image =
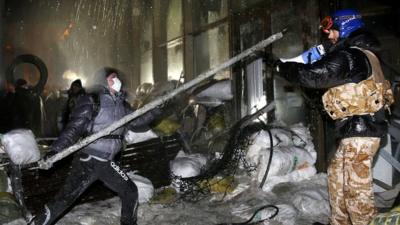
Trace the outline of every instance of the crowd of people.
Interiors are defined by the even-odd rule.
[[[80,79],[74,80],[71,84],[69,90],[54,90],[50,91],[46,90],[42,93],[36,93],[30,84],[24,79],[21,78],[16,80],[14,84],[9,84],[7,89],[0,97],[1,114],[0,121],[0,133],[5,133],[11,130],[16,129],[23,128],[32,130],[37,137],[56,137],[65,126],[68,121],[69,116],[73,108],[76,104],[78,98],[86,93],[84,88]]]

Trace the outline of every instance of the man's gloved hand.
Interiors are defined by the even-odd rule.
[[[171,99],[166,101],[162,106],[162,111],[164,116],[169,116],[177,112],[178,109],[177,100],[174,98]]]
[[[46,153],[43,158],[43,160],[46,160],[57,154],[58,152],[54,150],[51,149],[47,152]]]

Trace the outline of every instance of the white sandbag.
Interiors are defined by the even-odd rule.
[[[273,136],[274,136],[277,141],[276,145],[281,146],[291,146],[293,145],[292,134],[290,131],[283,129],[278,128],[274,128],[270,130]]]
[[[179,176],[183,178],[192,177],[199,175],[201,171],[201,168],[206,165],[207,161],[206,157],[200,154],[187,154],[182,151],[180,151],[175,158],[175,159],[170,162],[170,167],[171,171],[174,175]]]
[[[233,96],[231,88],[231,81],[229,80],[223,80],[225,81],[221,81],[214,84],[197,94],[196,97],[201,98],[206,97],[218,99],[223,100],[229,100],[233,98]]]
[[[270,192],[274,186],[280,183],[287,182],[298,182],[309,178],[315,175],[316,171],[315,167],[310,165],[310,166],[305,167],[303,168],[297,169],[285,175],[281,176],[268,176],[264,185],[261,189],[266,192]]]
[[[155,138],[159,137],[150,129],[151,130],[149,130],[145,132],[134,132],[130,130],[125,134],[125,137],[124,137],[128,144],[132,144],[141,142]]]
[[[330,210],[328,196],[326,190],[317,189],[317,188],[307,190],[303,190],[296,192],[296,194],[293,199],[293,204],[296,208],[298,210],[304,215],[314,218],[314,220],[318,220],[321,215],[322,214],[326,215],[326,218],[328,218],[330,214]]]
[[[273,146],[289,146],[293,145],[292,136],[290,132],[286,130],[277,128],[275,128],[270,130],[272,137]],[[259,130],[261,131],[255,133],[250,137],[251,143],[250,147],[254,146],[258,146],[262,148],[270,148],[271,144],[270,143],[270,136],[268,131],[266,130]]]
[[[305,150],[295,146],[289,147],[281,147],[277,146],[273,148],[273,153],[269,173],[270,176],[280,176],[285,175],[294,170],[305,165],[313,165],[316,159],[310,154]],[[252,165],[258,166],[257,171],[265,171],[268,165],[270,154],[270,149],[261,149],[258,155],[252,155],[246,158]],[[260,176],[262,177],[258,177],[258,180],[261,181],[263,175]]]
[[[298,212],[292,205],[286,204],[277,204],[279,205],[275,205],[279,208],[279,213],[270,221],[265,221],[264,224],[277,224],[272,222],[274,221],[278,221],[282,224],[287,225],[296,225],[297,220]]]
[[[139,203],[142,203],[147,202],[153,197],[154,193],[154,187],[151,181],[148,179],[142,176],[138,175],[133,172],[132,172],[127,173],[127,174],[131,180],[135,183],[138,189],[138,199]]]
[[[308,151],[315,159],[317,156],[317,152],[316,154],[314,143],[312,142],[312,138],[309,128],[305,127],[302,123],[297,123],[299,124],[295,124],[290,127],[291,131],[295,133],[295,135],[293,135],[293,142],[295,146],[303,147],[306,151]]]
[[[261,148],[269,148],[270,146],[270,138],[269,133],[265,130],[261,130],[261,131],[254,133],[250,138],[251,142],[251,146],[257,146]],[[279,141],[273,134],[272,136],[273,146],[276,146],[279,142]]]
[[[308,163],[310,165],[314,165],[316,162],[316,155],[309,153],[311,152],[306,151],[306,149],[294,146],[293,146],[291,147],[290,148],[291,153],[292,152],[294,156],[296,161],[294,167],[297,168],[298,166],[302,166],[304,163]]]
[[[31,130],[23,129],[17,129],[9,132],[4,135],[1,141],[4,147],[6,152],[13,163],[18,165],[27,164],[31,163],[36,162],[40,159],[40,154],[34,135]]]
[[[273,150],[273,154],[269,172],[269,176],[281,176],[286,174],[294,170],[294,167],[296,162],[295,155],[291,152],[289,148],[285,147],[275,147]],[[266,171],[266,167],[267,168],[270,155],[270,149],[264,149],[266,150],[260,152],[260,156],[258,164],[258,168],[257,170],[261,171],[260,175],[258,176],[258,180],[261,181],[262,179],[262,171]]]

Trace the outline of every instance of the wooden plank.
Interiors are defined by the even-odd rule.
[[[59,153],[53,156],[46,160],[42,160],[37,163],[41,169],[48,169],[52,167],[53,163],[58,161],[62,159],[85,146],[102,137],[110,134],[115,130],[119,128],[134,119],[153,109],[162,105],[166,102],[170,100],[177,95],[189,89],[214,76],[218,72],[229,67],[239,61],[260,50],[264,49],[265,47],[282,38],[285,31],[287,30],[271,35],[270,37],[262,41],[241,53],[235,56],[223,63],[201,74],[194,79],[186,83],[163,96],[160,97],[147,104],[143,107],[126,116],[115,122],[108,127],[99,132],[89,136],[85,138],[79,142],[63,150]]]

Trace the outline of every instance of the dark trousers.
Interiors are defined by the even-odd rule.
[[[104,161],[100,159],[96,159],[89,155],[83,153],[79,153],[74,157],[70,174],[66,179],[64,186],[51,202],[45,205],[44,210],[34,218],[35,225],[48,225],[53,224],[58,218],[94,181],[99,180],[103,182],[108,188],[117,193],[121,200],[121,225],[136,225],[138,200],[138,190],[136,186],[121,169],[117,163],[113,161]]]

